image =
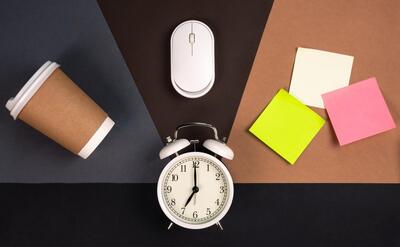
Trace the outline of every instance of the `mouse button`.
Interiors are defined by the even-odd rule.
[[[182,25],[174,31],[172,41],[176,46],[183,45],[185,42],[187,46],[187,38],[189,33],[191,33],[191,25],[189,24],[184,24],[186,25]]]
[[[192,31],[196,36],[197,40],[196,41],[201,38],[203,42],[204,41],[211,42],[213,41],[213,36],[210,29],[204,25],[200,23],[193,23],[192,30]]]

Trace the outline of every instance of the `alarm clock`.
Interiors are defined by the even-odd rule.
[[[216,128],[210,124],[195,122],[180,125],[176,128],[173,139],[167,136],[167,144],[159,153],[160,159],[164,159],[171,156],[175,156],[168,163],[163,170],[158,180],[157,189],[158,200],[161,208],[164,213],[171,221],[168,229],[174,224],[190,229],[201,229],[216,225],[223,229],[220,221],[227,213],[232,203],[234,192],[234,187],[232,178],[226,166],[222,163],[221,158],[232,160],[234,156],[233,151],[222,141],[218,137],[218,133]],[[178,139],[178,133],[181,129],[190,127],[203,127],[211,129],[215,138],[206,140],[202,145],[213,154],[202,152],[196,150],[196,144],[200,141],[196,140]],[[181,153],[182,150],[193,144],[195,150]]]

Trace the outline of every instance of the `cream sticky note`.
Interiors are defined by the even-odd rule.
[[[391,129],[395,128],[395,124],[383,97],[375,78],[370,78],[368,79],[328,93],[322,96],[324,101],[327,112],[331,121],[340,145],[344,145]]]
[[[305,104],[311,106],[322,108],[324,108],[323,101],[321,95],[334,90],[348,85],[350,78],[353,60],[352,56],[345,55],[319,50],[304,48],[298,48],[297,50],[289,92]]]
[[[325,120],[313,111],[283,89],[281,89],[274,97],[254,123],[249,130],[253,134],[267,145],[291,164],[294,164],[295,162],[324,124]]]

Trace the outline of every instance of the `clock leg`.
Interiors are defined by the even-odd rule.
[[[172,228],[173,224],[171,221],[167,229],[170,230]]]
[[[216,225],[221,229],[219,230],[223,230],[223,228],[220,222],[217,222]]]

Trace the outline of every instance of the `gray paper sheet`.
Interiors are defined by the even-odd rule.
[[[86,183],[99,182],[124,183],[155,182],[164,164],[158,158],[158,152],[162,146],[161,140],[109,29],[95,0],[29,1],[2,0],[0,4],[0,110],[0,162],[0,182],[43,183]],[[4,106],[10,96],[14,96],[35,71],[48,59],[61,64],[61,68],[67,74],[110,115],[116,124],[110,133],[90,157],[86,161],[71,153],[22,122],[13,120]]]

